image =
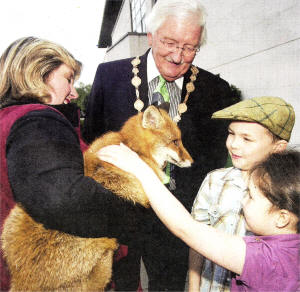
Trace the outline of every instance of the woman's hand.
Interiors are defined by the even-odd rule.
[[[142,171],[149,168],[145,162],[141,159],[139,157],[136,152],[133,151],[122,143],[119,145],[113,145],[107,146],[103,148],[97,152],[97,156],[102,160],[112,164],[119,168],[136,176]]]

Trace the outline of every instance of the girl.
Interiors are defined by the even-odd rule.
[[[247,229],[257,235],[244,238],[223,233],[211,227],[194,220],[188,212],[174,196],[166,189],[148,166],[133,152],[123,145],[119,146],[110,146],[99,151],[99,157],[135,175],[141,182],[149,198],[152,208],[165,225],[177,236],[202,255],[234,273],[231,287],[231,291],[295,291],[300,288],[299,283],[299,264],[298,260],[300,240],[298,225],[299,225],[300,171],[300,153],[295,151],[284,152],[280,154],[273,154],[266,160],[252,169],[249,174],[249,194],[243,201],[243,208]]]

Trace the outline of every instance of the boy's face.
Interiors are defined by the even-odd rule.
[[[229,126],[228,131],[228,135],[226,145],[232,160],[233,166],[240,169],[244,171],[250,170],[254,165],[262,161],[268,157],[271,153],[275,151],[275,143],[271,134],[266,128],[259,124],[254,122],[250,122],[234,121]]]

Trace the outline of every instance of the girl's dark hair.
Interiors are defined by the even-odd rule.
[[[295,150],[285,150],[287,151],[272,154],[263,162],[259,164],[252,169],[250,174],[253,178],[256,186],[261,190],[266,197],[272,204],[280,209],[284,209],[296,214],[299,220],[300,210],[300,152]],[[300,219],[298,222],[298,232],[299,228]]]

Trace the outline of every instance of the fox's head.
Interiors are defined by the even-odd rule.
[[[184,147],[182,143],[180,130],[176,124],[169,116],[165,110],[157,108],[154,106],[150,106],[143,112],[133,117],[127,122],[125,124],[121,131],[121,134],[127,145],[142,157],[149,159],[154,160],[160,169],[164,168],[167,162],[174,164],[180,167],[190,167],[193,162],[193,160],[190,155]]]

